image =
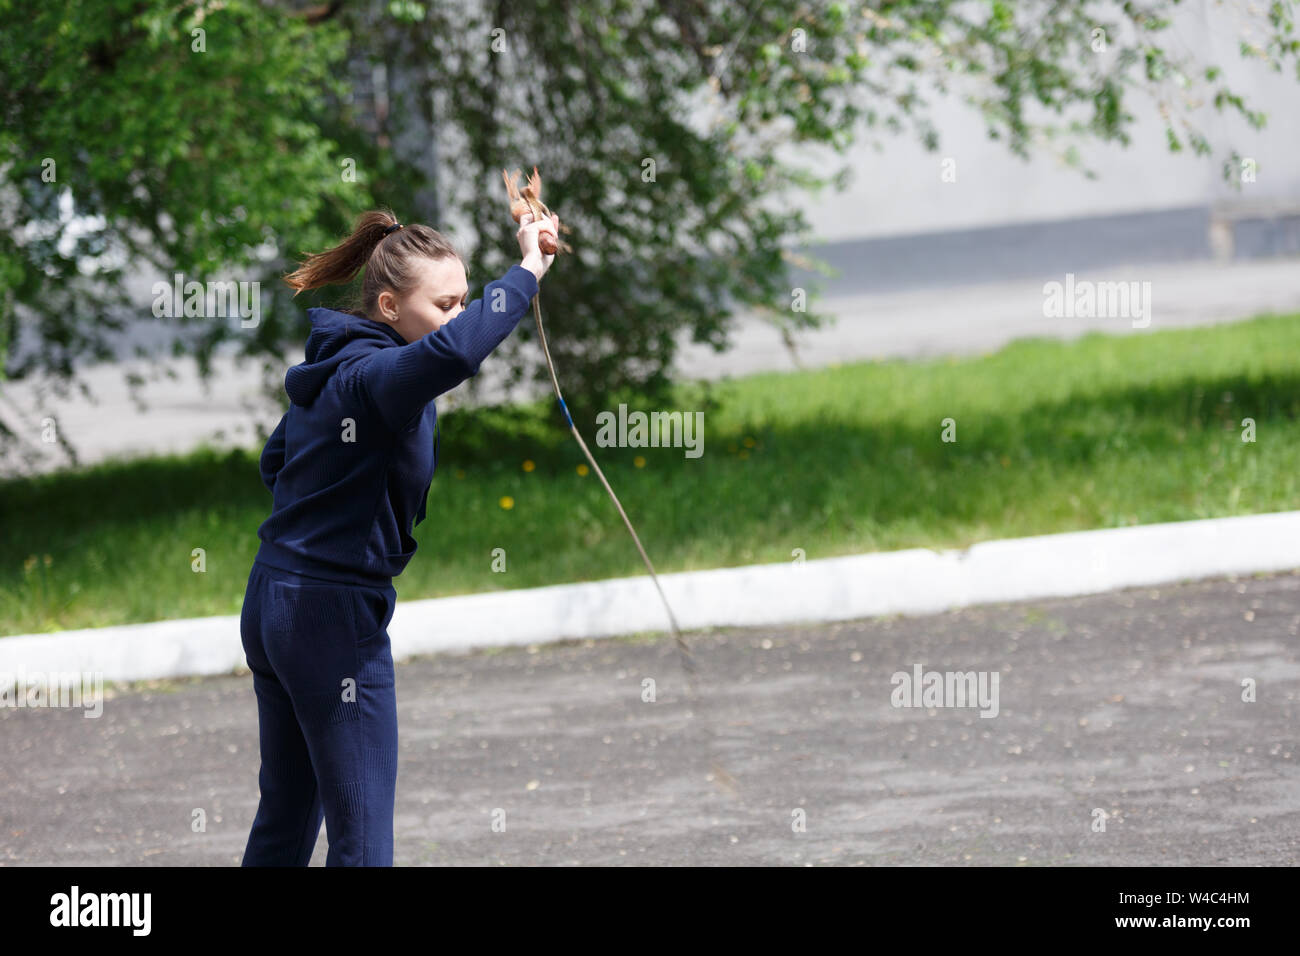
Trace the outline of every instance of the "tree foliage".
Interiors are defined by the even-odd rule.
[[[276,280],[301,253],[334,242],[357,212],[380,204],[449,232],[467,251],[476,288],[514,259],[514,226],[506,214],[499,170],[538,165],[546,183],[545,201],[572,227],[573,254],[549,272],[541,293],[554,355],[573,407],[594,407],[622,387],[655,393],[667,383],[677,333],[723,349],[737,307],[761,308],[785,330],[818,325],[824,316],[792,308],[788,249],[808,233],[802,210],[808,192],[843,181],[778,157],[778,146],[820,145],[842,153],[860,136],[913,135],[933,150],[941,143],[929,109],[937,96],[957,96],[983,117],[988,134],[1020,156],[1046,148],[1079,165],[1079,141],[1130,141],[1134,94],[1155,98],[1171,150],[1214,151],[1203,129],[1213,112],[1233,111],[1257,127],[1265,121],[1225,81],[1222,65],[1195,61],[1169,39],[1179,0],[1110,3],[902,0],[870,3],[668,0],[545,0],[525,5],[403,1],[313,4],[248,0],[45,0],[38,4],[0,0],[0,372],[13,379],[44,371],[70,381],[77,359],[110,357],[106,340],[128,323],[160,323],[179,336],[172,351],[195,356],[204,371],[217,344],[232,339],[247,354],[269,354],[303,337],[301,307]],[[262,281],[263,321],[255,330],[209,319],[157,318],[129,277],[169,278],[177,270],[200,280],[220,276]],[[1298,51],[1292,2],[1275,1],[1237,10],[1242,56],[1294,73]],[[516,374],[544,374],[524,321],[505,352]]]

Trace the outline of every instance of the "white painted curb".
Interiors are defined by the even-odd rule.
[[[660,580],[683,629],[834,621],[897,613],[922,614],[979,604],[1074,595],[1226,575],[1300,569],[1300,511],[1278,513],[1077,532],[978,543],[965,551],[920,549],[661,575]],[[638,577],[398,603],[389,631],[395,659],[423,653],[668,630],[666,615],[649,575]],[[99,672],[105,681],[227,673],[246,666],[237,615],[88,629],[0,638],[0,673]]]

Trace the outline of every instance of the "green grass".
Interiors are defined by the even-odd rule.
[[[1220,326],[1115,336],[1092,334],[1070,343],[1044,339],[1020,340],[994,354],[961,360],[868,362],[804,373],[758,375],[717,385],[705,420],[703,457],[687,460],[680,448],[599,448],[591,418],[580,426],[660,572],[790,560],[795,548],[809,558],[912,547],[961,547],[986,539],[1293,509],[1300,503],[1300,316],[1291,315]],[[7,634],[239,612],[259,525],[271,505],[256,468],[257,450],[109,463],[77,473],[0,484],[0,633]],[[402,600],[640,574],[644,565],[595,475],[577,475],[582,453],[559,422],[552,400],[525,410],[451,414],[444,420],[442,453],[417,554],[397,583]],[[692,411],[706,406],[701,386],[689,385],[667,407]],[[1257,442],[1241,442],[1241,419],[1256,421]],[[190,570],[194,548],[206,549],[206,574]],[[507,573],[491,571],[493,548],[506,551]],[[956,443],[941,441],[943,419],[956,420]]]

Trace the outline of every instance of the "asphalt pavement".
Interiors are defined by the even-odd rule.
[[[721,629],[687,635],[701,670],[691,698],[670,637],[662,635],[419,657],[397,665],[400,748],[395,830],[395,865],[1256,865],[1295,866],[1300,858],[1300,775],[1296,761],[1300,684],[1300,572],[1126,590],[1094,596],[969,608],[929,617],[894,617],[800,627]],[[257,805],[257,718],[251,676],[244,674],[111,687],[97,719],[72,709],[0,708],[0,864],[237,866]],[[923,671],[982,674],[997,709],[948,696],[937,706],[904,707],[896,674],[913,674]],[[323,826],[311,865],[324,865],[328,837]]]

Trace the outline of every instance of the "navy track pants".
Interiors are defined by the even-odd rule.
[[[261,761],[259,774],[260,800],[241,865],[246,866],[307,866],[324,818],[328,842],[327,866],[392,866],[394,811],[398,748],[394,666],[387,629],[397,602],[395,588],[342,584],[253,562],[241,616],[241,636],[257,699]]]

